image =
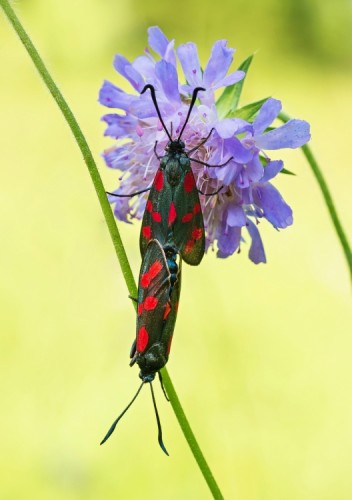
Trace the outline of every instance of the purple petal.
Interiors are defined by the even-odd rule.
[[[253,203],[253,199],[250,191],[252,190],[250,188],[246,188],[241,190],[241,201],[243,205],[247,205],[249,206]],[[254,215],[253,213],[249,213],[253,211],[248,207],[247,206],[246,211],[247,215]]]
[[[266,182],[273,178],[282,170],[283,166],[283,161],[279,160],[274,160],[272,161],[271,161],[265,166],[264,173],[263,177],[259,180],[262,182]]]
[[[224,141],[224,151],[228,157],[232,156],[235,161],[239,163],[244,164],[250,161],[253,156],[253,152],[244,147],[240,140],[235,137],[230,138]]]
[[[116,108],[121,109],[127,111],[129,108],[132,102],[138,100],[138,97],[130,95],[126,93],[108,81],[104,81],[103,85],[99,92],[99,96],[98,101],[103,105],[110,108]]]
[[[160,81],[165,95],[169,101],[173,102],[180,103],[180,96],[178,88],[178,80],[176,68],[171,64],[165,61],[166,60],[162,60],[157,63],[155,68],[156,74]]]
[[[266,263],[266,258],[264,249],[260,234],[256,225],[249,219],[247,219],[247,229],[249,234],[251,238],[251,244],[249,252],[249,256],[250,260],[256,264],[262,263]]]
[[[104,151],[103,155],[102,155],[108,167],[116,169],[124,170],[124,167],[129,168],[128,164],[129,156],[129,152],[127,151],[125,145],[121,147],[116,147],[110,148]]]
[[[208,174],[210,178],[218,179],[223,184],[227,186],[231,185],[234,182],[238,175],[239,169],[242,167],[233,161],[230,161],[226,166],[219,168],[208,168]]]
[[[255,155],[246,165],[246,166],[242,168],[237,179],[236,178],[236,183],[242,190],[249,187],[253,183],[258,182],[262,178],[264,170],[258,155]]]
[[[257,182],[263,177],[264,169],[259,157],[259,155],[255,155],[250,162],[247,163],[247,169],[246,169],[248,177],[250,183]]]
[[[259,148],[273,150],[284,148],[295,148],[300,147],[310,140],[310,126],[306,121],[300,120],[291,120],[283,125],[262,135],[256,139],[256,144]]]
[[[259,155],[255,155],[240,171],[237,180],[236,178],[236,183],[240,189],[244,189],[249,187],[249,185],[260,180],[262,178],[264,169],[259,158]]]
[[[126,58],[120,55],[116,55],[114,59],[114,63],[113,63],[115,70],[128,80],[135,90],[139,92],[142,90],[145,84],[144,80],[142,76],[132,65]]]
[[[202,92],[200,92],[198,96],[202,104],[203,104],[210,108],[211,107],[215,106],[215,96],[214,91],[211,87],[210,89]],[[203,80],[202,86],[203,84],[206,88],[206,86]]]
[[[104,121],[108,126],[104,133],[105,136],[109,136],[115,138],[119,138],[132,136],[136,134],[137,119],[128,115],[107,114],[102,117],[102,121]]]
[[[250,184],[248,177],[246,173],[246,169],[242,165],[238,172],[238,175],[235,182],[236,182],[236,185],[242,190],[248,188]]]
[[[176,57],[174,49],[174,40],[173,40],[169,43],[163,58],[165,60],[171,64],[175,67],[176,67]]]
[[[181,84],[179,88],[180,92],[183,96],[187,97],[192,94],[193,90],[194,90],[194,86],[193,85]],[[199,97],[200,99],[200,95],[199,93]]]
[[[117,219],[127,223],[131,223],[128,218],[128,214],[130,213],[129,200],[129,198],[122,198],[110,196],[108,196],[108,201],[112,204],[114,204],[114,208],[113,210],[115,215]],[[116,193],[120,190],[115,190],[114,193]]]
[[[132,64],[135,69],[145,77],[148,82],[156,80],[155,79],[155,63],[150,57],[146,56],[139,56],[134,60],[133,64]]]
[[[244,120],[237,118],[225,118],[215,123],[214,127],[218,133],[221,138],[226,139],[232,137],[237,133],[239,129],[243,129],[243,127],[248,124]]]
[[[226,48],[227,42],[226,40],[220,40],[215,42],[213,46],[211,56],[208,62],[204,72],[203,79],[204,83],[207,88],[211,87],[220,80],[224,78],[232,62],[235,50],[230,48]]]
[[[202,85],[202,74],[201,70],[197,51],[197,47],[194,43],[188,42],[187,44],[181,45],[177,48],[177,54],[179,59],[186,79],[190,87],[194,88]]]
[[[255,204],[262,208],[264,217],[276,228],[285,228],[293,223],[292,210],[286,203],[277,189],[269,183],[256,183],[252,189],[252,195]]]
[[[236,251],[239,246],[241,239],[241,227],[226,227],[226,231],[222,231],[222,232],[218,239],[217,243],[218,247],[217,257],[221,258],[225,258],[231,255]]]
[[[241,71],[236,71],[232,73],[219,80],[213,87],[214,90],[222,87],[226,87],[234,84],[242,80],[245,76],[245,72]]]
[[[245,225],[246,223],[246,218],[242,207],[238,205],[230,204],[227,209],[227,217],[226,221],[229,226],[234,227],[241,227]]]
[[[260,134],[272,123],[279,113],[282,107],[281,102],[278,100],[272,98],[268,98],[262,106],[258,114],[253,123],[254,136]]]
[[[168,47],[169,42],[167,38],[158,26],[154,26],[149,28],[148,29],[148,42],[150,47],[158,54],[163,58],[165,54]]]
[[[132,103],[129,109],[130,114],[136,115],[139,119],[143,119],[157,116],[156,110],[151,98],[148,92],[142,95]]]
[[[134,217],[135,217],[140,220],[141,218],[142,220],[145,210],[147,198],[144,198],[143,196],[141,197],[140,197],[138,202],[138,204],[136,199],[136,202],[135,202],[133,207],[134,209]]]

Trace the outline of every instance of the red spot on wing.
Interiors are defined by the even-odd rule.
[[[196,203],[194,206],[193,210],[193,214],[195,215],[201,211],[201,208],[200,203]]]
[[[171,349],[171,345],[173,337],[174,336],[171,336],[168,342],[167,348],[166,353],[167,351],[167,355],[169,355]]]
[[[188,213],[184,215],[181,220],[183,222],[181,223],[186,223],[192,220],[193,216],[193,213]]]
[[[155,261],[151,266],[148,272],[150,279],[152,279],[161,271],[162,267],[163,267],[161,262],[159,261]]]
[[[185,176],[184,183],[184,189],[186,193],[191,192],[195,187],[195,181],[194,176],[192,172],[187,172]]]
[[[143,288],[147,288],[149,285],[152,279],[155,278],[162,268],[162,263],[159,261],[155,261],[150,267],[148,271],[142,275],[140,280],[140,284]]]
[[[161,191],[163,189],[164,179],[163,172],[160,170],[158,170],[156,174],[154,182],[154,186],[157,191]]]
[[[152,219],[156,222],[161,222],[162,218],[160,213],[158,212],[152,212]]]
[[[165,308],[164,312],[163,319],[166,320],[171,310],[171,307],[169,302],[167,302]]]
[[[203,230],[199,228],[194,228],[191,235],[194,240],[197,240],[201,238],[203,234]]]
[[[142,234],[144,238],[149,239],[151,238],[151,227],[149,226],[144,226],[142,229]]]
[[[168,218],[168,225],[172,225],[176,218],[176,211],[175,206],[173,200],[170,205],[169,213]]]
[[[152,212],[152,204],[151,200],[148,199],[147,202],[146,207],[146,211],[151,212]]]
[[[151,296],[147,296],[145,300],[144,301],[144,309],[148,311],[155,309],[158,303],[158,299],[155,297]]]
[[[142,313],[144,305],[143,307],[143,303],[139,303],[141,304],[138,304],[138,307],[137,312],[138,316]]]
[[[141,276],[140,283],[143,288],[145,288],[149,286],[151,278],[150,279],[149,272],[146,272]]]
[[[193,240],[189,239],[191,240],[188,240],[185,246],[184,251],[186,254],[191,252],[193,249],[195,242],[195,240],[191,239]]]
[[[145,327],[143,326],[139,329],[136,344],[136,351],[142,353],[145,349],[148,343],[149,337],[149,335]]]

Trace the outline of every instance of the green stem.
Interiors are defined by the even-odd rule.
[[[128,290],[131,296],[135,297],[137,294],[137,289],[122,241],[98,170],[87,142],[80,128],[76,119],[60,91],[50,75],[40,56],[7,0],[0,0],[0,4],[28,53],[48,89],[59,107],[73,134],[80,149],[94,185],[104,217],[106,221]],[[172,383],[166,369],[163,369],[164,383],[165,387],[176,416],[192,452],[211,491],[214,498],[219,499],[223,498],[196,440],[183,411]]]
[[[167,394],[170,400],[172,406],[181,428],[193,454],[195,459],[196,460],[211,491],[214,499],[221,500],[224,498],[201,451],[181,405],[173,385],[166,368],[162,368],[163,383],[167,389]]]
[[[330,192],[322,172],[319,167],[317,161],[308,145],[303,145],[302,150],[311,168],[319,186],[328,209],[331,219],[344,252],[350,272],[350,277],[352,280],[352,252],[345,232],[343,228],[338,215]],[[281,112],[278,117],[285,123],[291,119],[286,113]]]

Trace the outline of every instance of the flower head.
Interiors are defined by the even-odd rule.
[[[131,85],[133,92],[129,94],[106,80],[100,90],[99,99],[100,103],[110,108],[115,108],[119,112],[103,115],[102,120],[108,125],[104,134],[117,140],[115,145],[104,152],[103,156],[107,165],[118,170],[120,183],[114,194],[132,194],[151,185],[159,165],[154,149],[155,143],[160,156],[168,143],[168,138],[161,124],[149,93],[139,94],[147,83],[154,86],[162,118],[171,136],[177,137],[185,122],[189,107],[189,101],[195,87],[202,87],[206,90],[198,93],[199,103],[195,105],[182,137],[188,151],[196,147],[209,134],[209,139],[190,156],[209,165],[225,165],[216,169],[192,161],[192,168],[198,188],[202,193],[219,193],[201,198],[206,234],[207,248],[217,246],[217,257],[226,257],[237,251],[247,235],[251,241],[249,256],[254,263],[265,262],[266,258],[257,223],[264,218],[277,229],[284,229],[293,222],[292,211],[270,181],[283,169],[283,161],[269,158],[267,151],[285,148],[297,148],[306,143],[310,137],[308,122],[294,119],[277,128],[270,128],[281,109],[281,102],[275,99],[268,99],[250,116],[244,119],[232,113],[222,118],[218,112],[215,91],[220,88],[234,88],[245,76],[244,71],[235,71],[228,74],[235,50],[228,47],[224,39],[214,43],[210,57],[203,72],[199,61],[196,44],[189,42],[174,49],[174,41],[169,41],[157,26],[148,29],[150,47],[156,56],[148,49],[132,63],[120,55],[115,56],[114,67]],[[148,192],[137,197],[127,198],[110,197],[117,218],[126,222],[143,216]],[[180,82],[177,71],[176,54],[181,65],[186,83]]]

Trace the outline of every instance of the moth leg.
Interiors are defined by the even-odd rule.
[[[160,371],[158,371],[158,375],[161,387],[165,397],[168,402],[170,401],[166,393],[165,386],[164,388],[162,376]]]
[[[213,196],[219,193],[224,186],[224,185],[221,186],[215,191],[211,193],[205,193],[199,189],[197,189],[198,193],[202,194],[200,195],[209,196]]]
[[[198,149],[204,144],[207,142],[210,137],[212,133],[212,132],[216,129],[212,128],[206,138],[203,139],[198,145],[191,149],[192,150],[187,151],[187,155],[191,154],[192,153]]]
[[[162,157],[158,155],[156,148],[157,148],[158,141],[155,141],[154,147],[154,151],[155,155],[159,161],[160,161]]]
[[[189,158],[190,160],[202,165],[203,165],[209,168],[218,168],[226,166],[233,158],[234,157],[230,157],[227,161],[221,164],[217,165],[212,165],[207,163],[200,160],[195,159],[193,158]]]
[[[106,190],[106,194],[111,196],[118,197],[133,197],[137,195],[141,194],[150,190],[151,189],[151,185],[150,187],[144,189],[130,194],[119,194],[108,192]]]
[[[134,356],[136,352],[136,338],[133,342],[132,347],[131,345],[130,355],[131,360]],[[130,366],[132,366],[131,364]]]

